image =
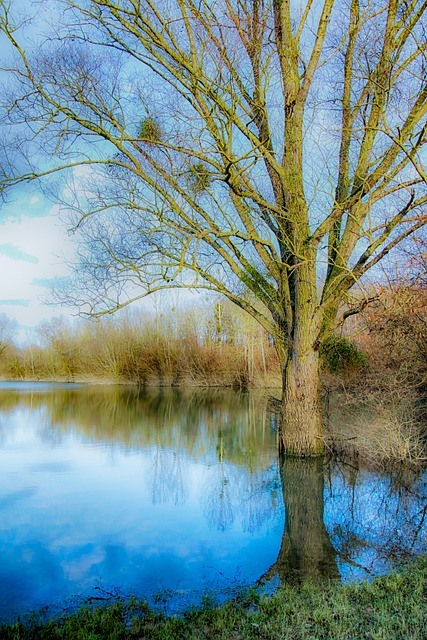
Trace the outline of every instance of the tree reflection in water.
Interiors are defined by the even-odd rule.
[[[324,522],[324,474],[323,461],[319,459],[311,459],[283,458],[280,462],[280,473],[285,511],[284,529],[280,548],[277,559],[260,579],[267,580],[276,575],[283,582],[300,582],[308,578],[317,580],[338,579],[339,575],[335,550],[332,544]]]
[[[260,583],[276,578],[285,583],[299,583],[306,580],[366,579],[385,572],[398,565],[400,561],[409,559],[427,551],[427,475],[401,469],[388,475],[343,464],[327,463],[317,459],[300,460],[293,458],[283,458],[279,464],[285,515],[283,533],[277,559],[259,579]],[[328,481],[325,488],[325,477]]]
[[[203,511],[210,525],[218,530],[223,531],[231,527],[234,521],[234,515],[232,495],[233,489],[228,476],[226,465],[224,459],[224,438],[222,430],[218,431],[218,443],[216,447],[216,451],[218,458],[218,462],[216,465],[214,481],[210,483],[211,487],[207,488],[206,499],[203,506]]]
[[[340,565],[340,570],[346,580],[367,578],[386,572],[403,560],[409,559],[427,551],[427,473],[420,471],[416,472],[400,467],[386,474],[360,467],[335,463],[331,463],[328,467],[328,480],[325,495],[325,518]],[[337,512],[337,504],[342,505],[341,518]]]
[[[123,556],[129,558],[129,568],[120,567],[120,581],[128,569],[132,572],[144,551],[145,538],[150,539],[151,556],[160,558],[166,547],[169,560],[181,568],[197,561],[201,576],[206,563],[221,563],[225,556],[234,568],[250,563],[246,549],[257,549],[260,555],[254,578],[267,581],[275,577],[287,582],[299,582],[305,579],[360,579],[388,571],[398,559],[427,551],[426,475],[386,475],[377,471],[315,460],[277,459],[276,434],[268,413],[266,399],[259,395],[219,391],[148,390],[118,387],[38,387],[25,393],[25,385],[15,392],[0,386],[0,450],[8,460],[8,443],[13,441],[14,416],[24,416],[25,430],[36,415],[32,444],[40,441],[39,455],[46,455],[46,461],[37,460],[39,472],[45,462],[52,464],[52,452],[71,441],[76,451],[89,459],[91,448],[99,449],[98,464],[104,453],[106,466],[100,470],[107,484],[111,472],[109,459],[116,456],[126,475],[126,465],[132,463],[135,474],[129,482],[118,474],[106,507],[111,511],[115,507],[122,516],[108,515],[95,524],[106,540],[112,536],[123,548]],[[28,473],[27,484],[0,495],[0,508],[24,497],[32,527],[40,513],[34,496],[21,491],[39,481],[26,462],[21,474]],[[106,550],[91,538],[80,540],[83,533],[77,522],[79,545],[73,543],[70,527],[74,523],[64,514],[64,557],[80,557],[86,544],[94,547],[93,556],[102,558]],[[52,567],[67,561],[53,556],[58,546],[39,525],[40,546],[52,553]],[[197,535],[202,536],[206,556],[190,554],[200,541]],[[175,539],[184,533],[187,538],[178,550]],[[128,524],[121,529],[114,526],[121,516]],[[17,531],[23,512],[22,508],[16,516]],[[99,479],[93,494],[100,504],[103,498],[96,493]],[[101,571],[108,565],[101,564],[92,570]],[[236,543],[243,554],[237,558]],[[68,449],[65,445],[63,454],[65,463]],[[120,503],[126,499],[126,514]],[[27,565],[18,558],[22,571]],[[27,536],[25,522],[20,531]],[[99,508],[87,508],[91,515]],[[115,490],[118,494],[117,503],[113,502]]]

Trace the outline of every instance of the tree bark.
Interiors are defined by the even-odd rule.
[[[282,367],[282,393],[279,442],[279,453],[301,457],[322,455],[324,451],[323,424],[321,400],[320,369],[316,332],[304,324],[298,328],[292,344],[288,348]]]

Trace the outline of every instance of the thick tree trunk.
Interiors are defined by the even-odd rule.
[[[280,453],[301,457],[322,455],[324,451],[323,428],[320,387],[319,353],[311,343],[304,347],[291,350],[283,367],[283,386],[280,427],[279,448]]]

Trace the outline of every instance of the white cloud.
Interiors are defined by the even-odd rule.
[[[30,300],[28,306],[10,304],[0,307],[0,311],[5,312],[11,318],[16,318],[20,325],[33,326],[42,320],[61,313],[70,314],[70,310],[55,308],[42,303],[50,293],[46,288],[31,283],[67,275],[67,269],[62,254],[69,257],[73,254],[74,248],[67,234],[67,230],[58,218],[57,207],[49,207],[51,213],[47,216],[33,218],[29,217],[9,218],[7,222],[0,227],[0,243],[4,246],[12,246],[23,255],[35,256],[36,260],[30,262],[22,260],[13,259],[6,254],[0,254],[0,301]]]

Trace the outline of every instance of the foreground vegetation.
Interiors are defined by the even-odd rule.
[[[261,598],[251,591],[222,605],[189,610],[179,617],[168,617],[149,608],[146,603],[118,601],[107,606],[94,608],[88,605],[69,615],[63,615],[54,620],[43,622],[42,617],[34,614],[27,620],[0,627],[0,637],[4,640],[130,640],[143,638],[171,640],[198,640],[211,637],[216,640],[275,639],[356,639],[419,640],[424,637],[427,626],[427,559],[421,558],[398,573],[379,578],[369,584],[343,586],[334,582],[325,585],[308,583],[297,586],[284,585],[274,595]]]

